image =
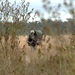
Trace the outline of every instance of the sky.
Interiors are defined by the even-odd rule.
[[[49,15],[48,13],[47,15],[47,13],[42,6],[43,5],[42,0],[25,0],[26,2],[30,2],[29,10],[32,10],[30,9],[34,8],[34,11],[38,10],[45,15],[42,16],[47,19]],[[63,20],[61,21],[66,21],[66,18],[71,18],[71,16],[68,12],[67,15],[65,11],[64,13],[64,7],[62,5],[62,8],[60,12],[61,12],[61,16],[59,17]],[[60,3],[60,4],[63,3],[63,0],[50,0],[53,7],[55,8],[56,5]],[[18,5],[21,1],[22,0],[9,0],[11,3],[15,3],[13,2],[16,1]],[[39,21],[40,20],[37,16],[35,19],[35,21]],[[31,15],[33,18],[34,13],[32,13]],[[32,21],[32,19],[31,17],[29,21]],[[73,0],[74,1],[75,3],[75,0]],[[66,0],[68,1],[70,0]]]
[[[30,8],[35,8],[33,9],[38,10],[43,13],[44,13],[44,17],[47,18],[48,18],[49,14],[47,14],[47,13],[42,6],[43,5],[42,0],[25,0],[29,2],[30,2]],[[64,7],[62,7],[61,12],[61,19],[62,21],[66,21],[66,18],[71,18],[71,16],[68,12],[67,15],[65,11],[64,13]],[[53,7],[54,5],[54,7],[58,5],[56,4],[60,4],[58,3],[62,4],[63,2],[63,0],[50,0]],[[38,18],[35,20],[40,20]]]

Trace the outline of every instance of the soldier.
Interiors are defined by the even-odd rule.
[[[28,38],[28,45],[31,46],[35,47],[36,45],[37,39],[36,38],[37,36],[35,31],[33,30],[31,30],[29,35]]]
[[[34,48],[35,48],[36,45],[40,45],[39,44],[42,39],[42,34],[43,36],[42,31],[38,30],[34,31],[36,30],[31,30],[29,35],[28,38],[28,45]]]

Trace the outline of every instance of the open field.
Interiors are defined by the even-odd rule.
[[[26,40],[27,36],[18,36],[14,42],[15,42],[14,45],[16,46],[10,46],[14,43],[12,42],[11,44],[11,39],[9,39],[7,43],[9,44],[5,44],[4,42],[1,43],[6,45],[1,45],[0,50],[0,75],[64,75],[62,74],[67,75],[74,75],[75,73],[75,69],[74,64],[75,66],[75,61],[74,56],[75,58],[75,53],[74,42],[72,46],[71,40],[72,36],[70,35],[61,35],[59,36],[46,36],[44,40],[42,42],[41,46],[39,46],[35,49],[37,50],[31,51],[29,46],[27,45]],[[2,40],[4,41],[3,38]],[[74,36],[73,37],[74,39]]]
[[[45,10],[47,14],[46,16],[44,13],[39,10],[33,9],[36,7],[30,8],[29,9],[30,3],[24,0],[21,0],[20,4],[15,2],[18,0],[14,0],[14,2],[12,3],[8,0],[0,0],[1,1],[0,6],[0,75],[75,75],[75,11],[74,7],[75,7],[71,0],[65,0],[61,3],[57,3],[57,5],[52,5],[50,1],[49,3],[49,0],[42,0],[42,6]],[[44,39],[41,42],[39,47],[38,45],[34,51],[33,50],[32,52],[29,46],[28,46],[26,41],[27,37],[27,36],[24,35],[29,35],[29,34],[31,30],[40,30],[42,31],[44,35]],[[65,16],[62,15],[61,16],[62,12],[66,12]],[[63,17],[67,19],[66,20],[68,21],[62,21]],[[66,17],[68,18],[64,17],[69,15],[66,15],[68,14],[72,17]],[[32,19],[32,23],[28,21]],[[37,18],[39,18],[39,21],[36,21]],[[61,11],[61,9],[64,5],[64,7]],[[47,16],[47,18],[44,17]],[[39,9],[38,6],[37,8]]]

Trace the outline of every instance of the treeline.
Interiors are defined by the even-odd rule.
[[[3,35],[7,34],[7,31],[10,36],[13,32],[14,33],[17,35],[27,35],[31,29],[39,30],[37,29],[39,29],[43,31],[45,35],[46,33],[47,35],[54,34],[66,34],[75,32],[75,24],[73,20],[74,19],[70,19],[66,22],[58,21],[46,20],[39,22],[35,21],[37,22],[30,22],[28,23],[20,21],[16,22],[18,21],[11,23],[13,22],[2,22],[4,23],[0,22],[0,33],[4,34]]]

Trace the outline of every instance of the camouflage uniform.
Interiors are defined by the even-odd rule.
[[[30,45],[34,47],[35,47],[37,39],[36,41],[36,37],[30,34],[28,38],[28,43],[29,47]]]
[[[42,35],[43,35],[42,31],[38,30],[36,30],[34,35],[32,35],[30,34],[28,38],[28,43],[29,47],[30,45],[34,47],[37,45],[39,45],[39,43],[42,39]]]

